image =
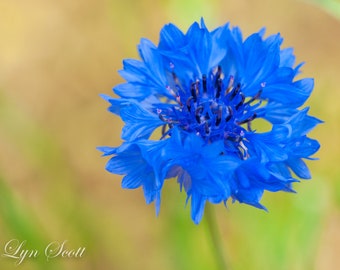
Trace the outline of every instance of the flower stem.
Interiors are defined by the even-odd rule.
[[[216,220],[215,214],[213,210],[213,205],[209,203],[206,204],[205,214],[207,222],[208,228],[208,229],[212,243],[215,249],[214,252],[218,266],[220,270],[224,270],[231,269],[228,265],[226,260],[224,254],[221,241],[221,237],[220,237]]]

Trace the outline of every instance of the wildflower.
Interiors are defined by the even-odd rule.
[[[319,148],[319,143],[306,135],[321,121],[308,114],[308,108],[301,108],[312,92],[314,81],[310,78],[295,80],[302,64],[295,66],[295,57],[291,48],[281,49],[282,37],[278,34],[264,38],[264,30],[254,33],[244,40],[240,29],[227,24],[209,32],[202,19],[201,24],[193,23],[185,35],[173,24],[166,25],[161,31],[158,47],[146,39],[142,39],[138,47],[141,60],[127,59],[123,61],[124,69],[118,72],[127,82],[112,88],[119,98],[102,95],[110,104],[109,111],[120,116],[125,124],[122,133],[123,144],[118,147],[98,147],[107,156],[112,156],[105,167],[111,173],[123,175],[122,187],[132,189],[142,186],[147,204],[155,201],[157,215],[160,207],[161,191],[165,180],[176,178],[180,186],[187,194],[187,201],[191,200],[191,217],[197,225],[203,216],[205,203],[226,203],[228,199],[265,209],[260,200],[264,191],[284,191],[293,192],[292,183],[312,177],[303,159],[309,159]],[[256,131],[254,126],[260,119],[268,121],[271,128],[263,132]]]

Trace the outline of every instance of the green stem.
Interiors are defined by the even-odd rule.
[[[219,233],[217,224],[215,214],[213,210],[213,205],[209,203],[207,203],[205,207],[205,214],[208,226],[208,229],[212,243],[215,249],[214,252],[218,265],[218,266],[220,270],[224,270],[231,269],[228,265],[225,258],[222,246],[220,234]]]

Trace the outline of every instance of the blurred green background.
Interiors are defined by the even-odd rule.
[[[338,269],[340,262],[340,146],[339,142],[340,128],[340,55],[339,51],[340,31],[338,1],[323,1],[324,7],[307,1],[235,0],[164,0],[160,1],[144,0],[98,0],[57,1],[35,0],[0,0],[0,9],[0,251],[3,255],[5,245],[10,239],[27,240],[25,249],[36,249],[42,251],[51,242],[68,240],[67,248],[87,247],[82,258],[55,258],[47,262],[43,254],[35,258],[28,258],[17,267],[12,259],[0,256],[0,269],[111,269],[124,270],[217,269],[212,244],[207,234],[207,223],[204,219],[198,227],[190,219],[190,207],[184,207],[186,194],[180,193],[175,181],[167,182],[164,187],[160,216],[156,217],[153,205],[145,205],[142,190],[123,190],[120,186],[121,177],[111,175],[104,170],[106,161],[94,147],[101,145],[119,145],[122,122],[106,111],[108,104],[99,97],[100,93],[111,94],[111,87],[123,81],[116,72],[122,67],[122,58],[137,58],[136,46],[141,37],[147,37],[157,44],[159,31],[164,24],[172,22],[185,31],[192,22],[204,17],[208,27],[212,29],[228,21],[241,27],[246,36],[266,25],[269,34],[280,32],[285,39],[284,47],[294,46],[298,62],[305,61],[302,76],[316,78],[315,89],[307,105],[311,105],[311,114],[326,121],[312,132],[311,136],[318,139],[322,146],[317,155],[319,161],[308,162],[314,179],[295,184],[298,194],[266,193],[262,201],[269,208],[269,213],[244,205],[230,203],[227,210],[223,205],[214,206],[225,252],[234,269],[277,269]]]

